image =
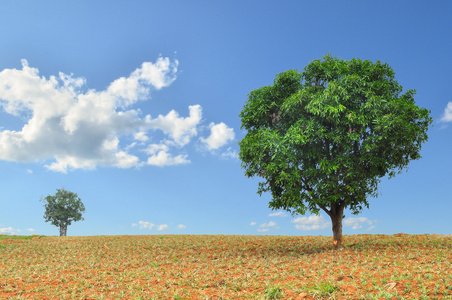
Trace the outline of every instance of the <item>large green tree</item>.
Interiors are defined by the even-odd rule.
[[[40,200],[45,203],[45,211],[44,218],[46,222],[51,222],[52,225],[59,227],[60,236],[67,236],[67,227],[72,223],[80,220],[84,220],[81,214],[85,212],[85,207],[81,200],[76,193],[71,192],[66,190],[64,188],[58,189],[55,195],[50,195]]]
[[[392,177],[406,168],[409,162],[420,158],[421,144],[428,140],[427,131],[432,121],[429,110],[416,106],[414,99],[415,90],[403,90],[401,85],[396,81],[393,69],[385,63],[357,59],[342,60],[328,54],[321,59],[313,61],[300,72],[294,69],[277,75],[272,86],[261,87],[250,93],[241,113],[242,129],[247,129],[247,134],[240,142],[240,158],[247,177],[262,177],[257,193],[271,192],[270,208],[287,210],[293,214],[304,214],[308,211],[318,215],[321,209],[331,217],[335,247],[341,247],[342,223],[345,208],[356,214],[369,205],[368,198],[377,196],[377,186],[383,176]]]

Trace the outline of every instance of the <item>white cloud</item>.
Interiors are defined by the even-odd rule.
[[[150,115],[140,116],[141,111],[129,107],[135,103],[149,99],[151,91],[169,86],[176,78],[178,61],[160,57],[154,62],[145,62],[128,76],[114,80],[105,90],[86,89],[86,79],[60,73],[58,77],[54,76],[47,78],[39,75],[39,70],[29,66],[26,60],[22,60],[22,69],[5,69],[0,72],[0,106],[7,113],[25,120],[25,124],[20,131],[4,129],[0,131],[0,159],[21,162],[32,162],[37,161],[46,162],[45,166],[51,170],[65,173],[72,169],[93,169],[99,166],[105,166],[121,168],[128,168],[145,165],[155,165],[159,166],[183,164],[190,162],[186,154],[172,154],[170,147],[176,147],[174,151],[188,144],[198,133],[198,127],[202,119],[202,109],[200,105],[189,106],[189,116],[183,117],[172,109],[166,116],[160,115],[153,119]],[[212,134],[206,141],[213,149],[222,145],[231,138],[232,129],[223,124],[212,125]],[[143,160],[131,150],[141,153],[147,148],[151,133],[156,130],[163,132],[165,136],[159,141],[154,140],[154,144],[166,146]],[[128,136],[137,142],[128,145],[121,145]]]
[[[28,228],[25,230],[32,232],[34,232],[36,230],[32,228]]]
[[[256,224],[256,222],[252,222],[248,225],[253,226],[257,225]]]
[[[226,124],[222,123],[216,124],[212,123],[208,126],[210,127],[211,133],[209,137],[207,138],[200,138],[201,142],[204,143],[208,150],[215,150],[223,146],[234,139],[235,138],[235,134],[233,129],[228,127]]]
[[[169,229],[168,225],[166,224],[161,224],[163,225],[159,225],[157,230],[162,231]]]
[[[352,229],[360,229],[364,226],[361,225],[364,223],[371,225],[376,221],[372,221],[364,217],[360,217],[354,218],[351,217],[351,218],[344,219],[343,224],[345,226],[352,226]],[[375,226],[370,226],[373,228],[371,229],[375,228]]]
[[[238,159],[238,152],[230,147],[225,151],[225,152],[221,154],[221,158],[226,159],[230,159],[230,158],[234,159]]]
[[[140,227],[140,229],[149,229],[151,230],[155,225],[149,222],[145,221],[139,221],[138,223]]]
[[[134,135],[134,139],[138,141],[145,142],[149,140],[149,138],[146,134],[145,132],[141,131],[139,132],[138,132]]]
[[[179,146],[183,146],[187,144],[191,139],[193,137],[197,135],[197,127],[201,120],[202,116],[202,109],[200,105],[193,105],[189,107],[189,117],[183,118],[184,117],[179,117],[178,113],[173,110],[169,112],[166,116],[159,115],[157,118],[152,120],[149,117],[146,121],[146,124],[153,129],[158,129],[169,135],[173,140],[168,142],[175,144]]]
[[[180,224],[176,227],[179,229],[186,229],[186,226],[182,224]]]
[[[286,217],[288,216],[287,213],[283,212],[284,211],[280,211],[278,212],[277,212],[269,214],[269,216],[275,216],[282,217]]]
[[[268,222],[270,223],[264,223],[259,226],[260,228],[273,227],[277,225],[276,222],[272,221]]]
[[[5,228],[0,228],[0,234],[4,234],[13,235],[15,234],[15,231],[19,231],[11,227],[7,227]]]
[[[29,174],[33,174],[33,171],[31,169],[27,169],[27,173]]]
[[[270,223],[265,223],[261,224],[257,230],[259,232],[267,232],[269,231],[269,227],[274,227],[278,224],[276,222],[272,221],[268,222]],[[257,223],[253,222],[249,225],[253,224],[253,226]]]
[[[182,154],[174,157],[169,152],[169,146],[162,144],[150,144],[146,150],[149,155],[147,162],[148,165],[160,166],[164,166],[184,164],[190,163],[190,160],[187,159],[187,155]]]
[[[452,102],[449,102],[446,107],[444,111],[444,113],[441,119],[441,121],[446,122],[452,122]]]
[[[139,228],[142,229],[147,229],[151,230],[155,227],[157,227],[157,230],[160,231],[168,230],[169,228],[170,227],[166,224],[156,225],[152,223],[145,221],[139,221],[137,225],[137,223],[132,223],[132,226],[135,227],[139,225]],[[186,228],[185,225],[181,224],[179,224],[178,227],[180,229],[184,229]]]
[[[291,221],[291,222],[296,224],[294,228],[301,230],[322,230],[326,228],[330,225],[330,222],[326,221],[322,216],[311,215],[313,216],[305,217],[299,217]]]

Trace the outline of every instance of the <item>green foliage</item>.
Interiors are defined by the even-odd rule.
[[[415,90],[408,90],[403,93],[403,89],[395,79],[395,74],[391,67],[385,63],[356,59],[345,61],[327,54],[320,60],[313,61],[300,72],[294,69],[277,75],[272,86],[261,87],[250,93],[241,113],[242,129],[247,129],[247,134],[240,142],[240,158],[247,177],[262,177],[257,193],[271,192],[272,199],[268,205],[274,209],[283,209],[295,214],[309,211],[317,214],[321,208],[331,215],[336,211],[342,215],[341,208],[348,207],[356,215],[365,207],[369,207],[368,196],[377,196],[377,186],[383,176],[392,177],[406,168],[409,162],[420,158],[421,144],[428,140],[427,131],[432,121],[429,110],[416,106],[414,100]]]
[[[282,290],[282,289],[278,287],[273,287],[275,288],[272,288],[265,290],[266,295],[265,299],[281,299],[283,297]]]
[[[44,218],[46,222],[51,222],[51,224],[60,228],[60,235],[66,235],[67,226],[71,225],[71,223],[76,221],[83,220],[82,213],[85,212],[85,207],[81,200],[76,193],[68,191],[64,189],[57,189],[57,193],[53,196],[49,195],[45,198],[41,198],[41,201],[45,202],[45,211]]]
[[[335,286],[333,283],[329,282],[318,282],[320,283],[316,283],[316,284],[312,289],[315,293],[322,297],[327,297],[329,296],[338,290],[339,290],[339,287]]]

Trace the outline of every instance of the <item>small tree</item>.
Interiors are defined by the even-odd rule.
[[[432,121],[428,110],[414,105],[415,90],[408,90],[402,93],[402,88],[394,78],[394,71],[386,64],[357,59],[346,61],[327,55],[321,60],[315,60],[300,72],[292,70],[278,74],[273,85],[260,88],[250,93],[241,113],[242,127],[248,132],[240,143],[240,158],[247,177],[260,176],[264,180],[259,183],[258,194],[270,191],[272,196],[269,207],[273,209],[283,209],[295,214],[304,214],[309,211],[318,215],[321,209],[331,217],[334,242],[337,248],[341,246],[342,224],[345,208],[349,208],[353,214],[358,214],[364,206],[369,207],[368,196],[377,196],[377,185],[382,177],[388,174],[390,178],[404,169],[411,160],[420,159],[421,144],[428,139],[427,130]]]
[[[85,207],[81,200],[76,193],[71,192],[66,190],[63,188],[61,189],[57,189],[57,193],[53,196],[49,195],[46,197],[41,199],[40,201],[45,202],[45,211],[44,218],[46,222],[50,221],[52,225],[59,227],[60,232],[60,236],[67,236],[67,227],[74,221],[84,220],[81,213],[85,212]]]

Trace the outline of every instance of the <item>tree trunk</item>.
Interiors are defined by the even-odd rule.
[[[330,212],[330,216],[332,223],[332,228],[334,241],[333,241],[335,249],[339,249],[342,245],[342,225],[343,213],[345,206],[342,202],[338,204],[332,205]]]
[[[328,210],[324,205],[318,204],[317,205],[329,215],[331,219],[332,223],[333,239],[334,237],[333,243],[335,247],[336,251],[338,248],[339,250],[342,245],[342,226],[343,212],[346,206],[345,201],[340,201],[331,204],[331,209]]]
[[[61,225],[60,228],[60,236],[66,236],[67,234],[67,225]]]

